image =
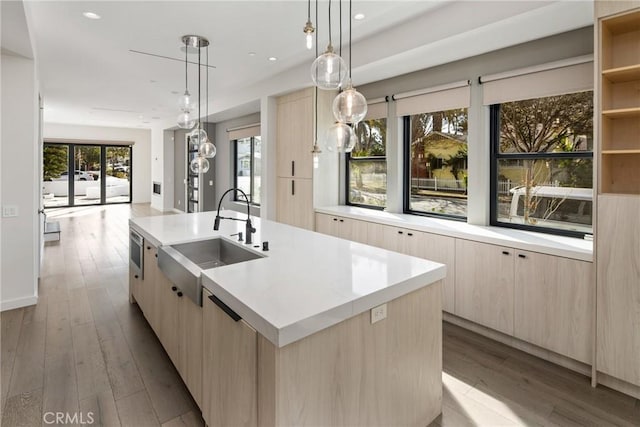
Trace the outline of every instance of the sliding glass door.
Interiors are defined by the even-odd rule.
[[[109,203],[130,203],[132,183],[131,176],[132,146],[116,146],[104,145],[45,143],[43,154],[43,195],[45,208],[104,204]]]

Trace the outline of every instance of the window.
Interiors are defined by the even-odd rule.
[[[355,129],[358,141],[351,153],[347,155],[347,204],[381,209],[386,207],[387,197],[387,177],[386,142],[387,118],[368,119],[361,122]]]
[[[493,104],[491,108],[492,175],[492,201],[491,212],[492,224],[576,236],[581,236],[592,231],[593,165],[593,91],[574,93]]]
[[[238,139],[234,141],[234,160],[235,170],[234,174],[235,178],[234,186],[246,193],[250,203],[256,205],[260,205],[261,179],[261,138],[259,136]],[[244,201],[241,194],[236,193],[234,197],[235,201]]]
[[[406,179],[405,190],[405,212],[414,213],[445,216],[455,218],[465,218],[467,214],[467,137],[468,119],[467,108],[461,108],[409,115],[404,118],[405,152],[406,160],[405,175]]]

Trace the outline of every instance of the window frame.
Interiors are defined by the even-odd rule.
[[[350,152],[345,154],[345,177],[346,175],[345,184],[345,205],[350,206],[363,208],[382,211],[388,207],[386,206],[378,206],[359,203],[354,203],[350,201],[351,181],[351,162],[380,161],[384,160],[384,161],[387,166],[387,183],[388,181],[388,165],[387,154],[388,146],[387,135],[385,135],[385,156],[352,157]],[[387,128],[388,126],[388,117],[382,117],[379,119],[385,119]],[[388,185],[387,187],[387,202],[388,200]]]
[[[411,137],[410,133],[411,127],[411,116],[402,116],[403,138],[403,177],[402,181],[403,203],[403,213],[412,215],[450,220],[462,222],[467,222],[468,218],[468,203],[467,206],[467,215],[461,216],[443,213],[435,213],[413,210],[410,208],[411,204]],[[467,121],[468,119],[469,107],[462,107],[467,109]],[[434,112],[423,113],[429,114]]]
[[[254,186],[254,171],[255,149],[256,137],[260,135],[256,135],[254,136],[246,137],[233,140],[233,158],[234,188],[238,189],[238,141],[246,139],[250,139],[250,153],[249,172],[250,182],[249,203],[251,206],[260,207],[260,203],[254,202],[255,189]],[[247,201],[238,197],[239,193],[235,190],[233,193],[233,201],[244,203]]]
[[[505,228],[578,238],[584,239],[585,235],[593,235],[593,220],[592,223],[592,232],[589,233],[550,227],[504,222],[498,220],[498,164],[501,159],[512,159],[516,160],[523,159],[576,159],[581,158],[594,159],[594,151],[560,152],[512,153],[500,153],[500,104],[493,104],[489,106],[489,137],[491,150],[490,157],[490,225]],[[593,215],[594,198],[592,199],[592,219]],[[594,179],[592,186],[596,183]]]

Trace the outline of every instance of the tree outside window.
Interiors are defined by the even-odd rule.
[[[515,224],[520,226],[582,233],[591,232],[593,169],[593,91],[574,93],[505,103],[492,106],[492,131],[494,151],[493,162],[495,182],[493,190],[494,208],[491,216],[496,224]]]
[[[366,207],[385,208],[387,199],[387,177],[386,142],[387,122],[386,118],[364,120],[355,127],[357,142],[351,153],[347,155],[348,199],[348,204]]]

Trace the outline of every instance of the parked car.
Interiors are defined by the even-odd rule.
[[[77,181],[93,181],[94,179],[93,175],[91,173],[83,171],[76,170],[74,180]],[[63,171],[58,179],[59,180],[68,180],[68,171]]]
[[[587,233],[591,233],[593,189],[587,188],[561,187],[544,186],[535,186],[530,189],[530,194],[533,200],[533,208],[529,215],[529,225],[548,226]],[[524,224],[524,206],[526,187],[517,187],[510,190],[512,197],[510,209],[510,222]]]

